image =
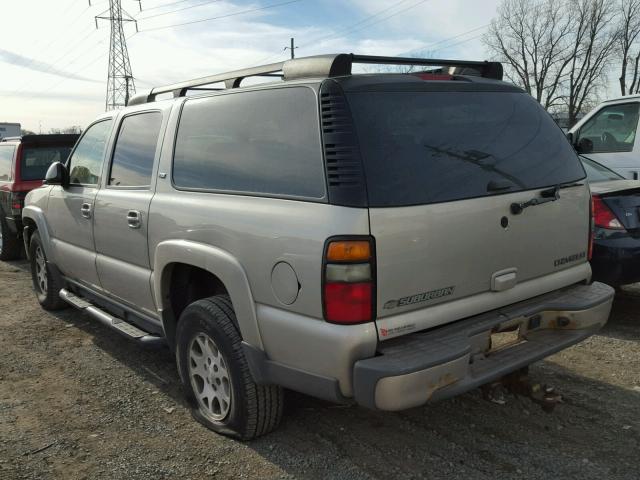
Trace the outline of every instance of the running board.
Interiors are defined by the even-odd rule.
[[[151,334],[119,318],[113,316],[81,297],[65,289],[61,289],[59,293],[60,298],[74,307],[85,312],[103,324],[117,331],[126,337],[145,345],[165,345],[165,338]]]

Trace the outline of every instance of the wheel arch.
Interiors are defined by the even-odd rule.
[[[25,245],[26,256],[29,256],[29,242],[31,237],[36,230],[38,231],[43,244],[48,262],[55,264],[55,260],[54,249],[52,248],[50,235],[44,215],[44,212],[38,207],[31,205],[23,207],[22,215],[23,227],[24,227],[23,238]]]
[[[237,318],[237,326],[244,341],[258,348],[263,349],[257,322],[253,298],[246,273],[239,261],[228,252],[213,246],[186,240],[167,240],[158,244],[154,253],[154,277],[153,286],[155,300],[159,310],[163,326],[169,345],[173,346],[175,342],[175,332],[181,310],[172,296],[171,286],[175,284],[177,270],[187,270],[193,272],[205,272],[210,276],[205,278],[207,282],[212,282],[211,289],[204,290],[207,294],[225,293],[229,295]],[[196,296],[194,300],[200,299]]]

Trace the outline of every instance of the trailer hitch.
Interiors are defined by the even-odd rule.
[[[528,397],[535,403],[539,404],[544,412],[551,413],[557,404],[562,402],[562,396],[556,392],[554,388],[540,383],[532,383],[528,374],[528,368],[524,368],[503,377],[493,382],[482,387],[483,397],[496,403],[505,403],[501,398],[501,390],[505,389],[514,394]]]

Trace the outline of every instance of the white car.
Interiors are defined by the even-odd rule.
[[[640,104],[640,94],[608,100],[602,103],[589,113],[570,130],[576,149],[581,153],[615,171],[626,178],[640,180],[640,145],[636,142]]]

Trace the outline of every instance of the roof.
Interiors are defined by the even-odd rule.
[[[38,134],[34,135],[26,135],[19,137],[4,137],[0,142],[6,143],[9,142],[19,142],[23,144],[36,145],[44,146],[54,144],[68,144],[73,146],[79,137],[79,134]]]
[[[633,94],[635,95],[630,95],[617,97],[605,100],[601,103],[607,103],[633,99],[636,100],[640,99],[640,94]]]

